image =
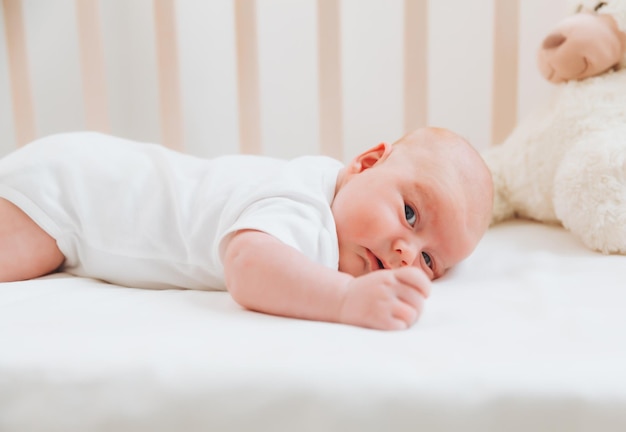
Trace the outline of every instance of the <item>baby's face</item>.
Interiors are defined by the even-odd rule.
[[[491,203],[476,204],[477,195],[452,165],[440,162],[426,153],[403,149],[368,168],[369,161],[359,168],[347,167],[348,171],[357,171],[347,175],[347,180],[337,192],[332,208],[336,223],[339,243],[339,270],[357,276],[384,268],[395,268],[408,265],[419,267],[432,279],[442,276],[446,271],[471,253],[486,230]]]

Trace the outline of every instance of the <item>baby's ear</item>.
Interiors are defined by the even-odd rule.
[[[372,167],[378,163],[381,162],[387,158],[391,152],[392,146],[386,142],[382,142],[377,145],[367,150],[354,158],[350,166],[355,173],[361,172]]]

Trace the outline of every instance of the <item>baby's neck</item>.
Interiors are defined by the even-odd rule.
[[[336,196],[339,191],[344,185],[346,181],[347,173],[347,167],[344,166],[339,172],[337,176],[336,184],[335,189],[334,196]]]

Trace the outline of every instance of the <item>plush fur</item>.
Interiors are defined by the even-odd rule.
[[[552,99],[520,123],[504,143],[490,148],[483,155],[493,174],[495,193],[492,224],[515,217],[528,218],[543,222],[561,224],[581,239],[587,247],[606,253],[626,253],[626,68],[626,42],[617,62],[608,69],[593,77],[572,80],[558,84]],[[626,41],[626,0],[608,0],[592,13],[611,15],[617,24],[615,31],[622,40]]]

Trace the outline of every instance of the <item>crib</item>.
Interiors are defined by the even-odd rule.
[[[604,256],[586,249],[563,228],[517,219],[491,228],[472,255],[436,283],[419,323],[405,332],[387,332],[265,315],[241,309],[226,292],[128,288],[60,273],[30,281],[0,284],[0,431],[418,431],[626,431],[625,256]],[[346,162],[354,155],[382,141],[392,142],[406,132],[424,125],[444,126],[465,136],[479,151],[502,142],[516,124],[552,90],[535,69],[535,50],[551,25],[573,9],[570,1],[355,0],[1,0],[0,15],[0,156],[40,136],[66,131],[93,130],[159,144],[202,157],[238,152],[288,158],[306,154],[325,154]]]

